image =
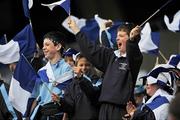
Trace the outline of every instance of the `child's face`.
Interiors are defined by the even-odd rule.
[[[72,57],[70,56],[65,56],[65,62],[67,62],[72,68],[74,65],[74,61]]]
[[[86,73],[89,69],[90,71],[90,66],[91,66],[89,62],[88,62],[86,58],[82,57],[84,58],[80,58],[77,63],[77,67],[79,67],[80,68],[82,73]]]
[[[128,39],[128,34],[124,31],[118,31],[117,34],[116,42],[117,42],[118,49],[119,49],[121,53],[125,53],[126,51],[126,43]]]
[[[55,47],[54,43],[50,40],[51,39],[45,38],[43,44],[43,50],[45,57],[46,58],[50,60],[54,58],[56,55],[56,54],[60,54],[59,53],[60,48],[59,45],[56,45]]]

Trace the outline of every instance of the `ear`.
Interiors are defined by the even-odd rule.
[[[59,51],[61,49],[62,45],[61,44],[57,44],[56,47],[57,51]]]

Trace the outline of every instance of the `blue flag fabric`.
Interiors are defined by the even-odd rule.
[[[64,8],[65,11],[66,11],[68,14],[70,14],[70,0],[64,0],[64,2],[63,2],[60,5],[62,8]],[[63,0],[62,0],[63,1]]]
[[[20,58],[20,59],[17,65],[13,75],[10,87],[9,93],[9,97],[11,102],[13,106],[14,107],[20,112],[24,115],[25,114],[28,102],[29,97],[30,99],[31,93],[32,93],[37,79],[37,75],[34,69],[33,68],[27,60],[22,54]]]
[[[34,34],[32,30],[32,27],[29,23],[25,28],[14,37],[13,40],[18,42],[20,49],[20,54],[24,54],[27,58],[32,57],[33,57],[33,56],[36,51],[36,42]]]
[[[28,18],[30,18],[29,7],[28,8],[29,1],[28,0],[24,0],[22,1],[23,5],[24,15]]]
[[[149,23],[146,23],[141,32],[141,39],[139,43],[139,45],[141,52],[151,54],[158,55],[159,51],[160,35],[160,33],[158,32],[153,32],[152,33],[151,28]]]
[[[21,31],[10,41],[6,44],[4,45],[0,45],[0,63],[7,64],[13,63],[18,61],[20,57],[20,54],[23,54],[29,59],[33,57],[35,52],[36,52],[36,41],[33,33],[32,28],[30,24],[29,24]]]
[[[66,12],[68,14],[70,14],[70,0],[62,0],[49,4],[43,4],[43,3],[40,5],[45,6],[46,6],[52,11],[54,7],[59,6],[63,8]]]
[[[180,54],[173,54],[175,55],[171,55],[169,60],[168,63],[168,64],[173,66],[179,69],[180,69]]]

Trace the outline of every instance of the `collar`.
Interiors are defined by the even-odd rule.
[[[63,59],[59,59],[56,63],[52,64],[50,62],[51,67],[53,67],[58,68],[60,64],[64,61]]]
[[[121,55],[119,50],[115,50],[114,53],[118,58],[122,57],[126,57],[127,56],[126,53]]]

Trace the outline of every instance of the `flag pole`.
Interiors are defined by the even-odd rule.
[[[155,15],[159,12],[160,12],[160,10],[170,3],[170,2],[174,0],[169,0],[158,9],[150,16],[143,22],[140,24],[140,28],[141,27],[149,20]]]
[[[22,52],[21,56],[22,55],[31,68],[34,69],[27,59]]]
[[[168,61],[161,51],[159,49],[159,53],[164,60],[166,64]]]
[[[9,42],[7,41],[7,37],[5,33],[4,35],[5,43]]]
[[[156,59],[155,66],[159,64],[159,56],[157,56]]]

